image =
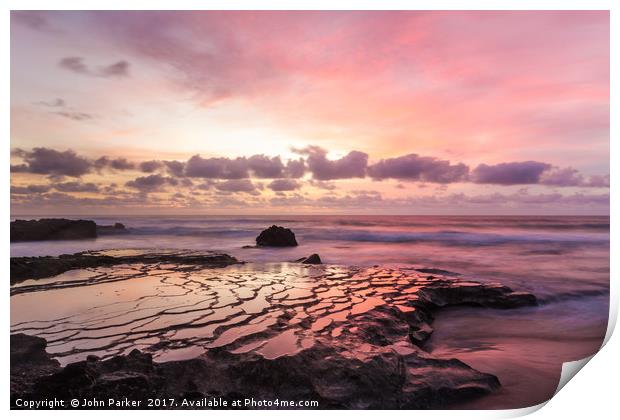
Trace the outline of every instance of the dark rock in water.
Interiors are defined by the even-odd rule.
[[[410,326],[408,336],[411,342],[416,345],[420,345],[424,343],[430,336],[434,332],[431,326],[426,323],[422,323],[418,326]]]
[[[418,268],[417,271],[430,274],[447,275],[449,276],[454,275],[459,275],[459,273],[449,271],[435,268]]]
[[[11,223],[11,242],[28,241],[63,240],[90,239],[95,238],[99,235],[129,233],[124,224],[118,222],[113,225],[96,225],[94,221],[87,220],[54,219],[22,220],[17,220]]]
[[[12,365],[18,365],[23,363],[42,364],[50,364],[55,366],[59,365],[57,361],[51,359],[45,350],[47,345],[46,340],[42,338],[23,334],[14,334],[10,336],[11,350],[11,361]]]
[[[60,364],[47,353],[45,349],[47,344],[46,340],[38,337],[21,334],[12,334],[10,337],[10,358],[11,394],[21,394],[27,391],[40,378],[55,372],[60,368]]]
[[[103,395],[107,399],[112,398],[117,399],[144,400],[161,394],[164,378],[159,375],[150,355],[134,350],[126,356],[119,356],[103,361],[91,358],[85,361],[70,364],[51,375],[43,378],[33,386],[32,391],[34,395],[54,395],[60,399],[83,398],[99,398]]]
[[[210,252],[179,251],[125,250],[126,254],[115,255],[114,249],[106,251],[87,251],[74,254],[64,254],[57,257],[46,256],[38,257],[11,257],[10,266],[10,276],[11,284],[28,279],[39,279],[54,276],[70,270],[123,264],[144,263],[167,263],[190,264],[201,266],[223,267],[227,265],[240,263],[237,259],[229,255]]]
[[[450,287],[439,287],[426,289],[420,292],[437,306],[464,305],[480,306],[503,309],[515,308],[525,306],[534,306],[538,304],[536,297],[530,293],[524,292],[516,292],[508,287],[497,284],[492,284],[484,285],[477,283],[461,283],[458,288]]]
[[[97,225],[97,234],[101,235],[114,234],[122,234],[129,233],[124,224],[118,222],[113,225]]]
[[[313,254],[312,254],[308,257],[301,258],[295,261],[297,262],[305,264],[322,264],[322,262],[319,255],[315,253]]]
[[[13,221],[10,225],[11,233],[11,242],[24,241],[59,240],[67,240],[93,238],[97,237],[97,227],[94,221],[86,220],[52,219],[28,220],[18,220]]]
[[[289,229],[279,226],[273,225],[267,229],[262,231],[256,239],[257,246],[272,247],[290,247],[298,245],[294,233]]]
[[[318,406],[302,408],[336,409],[407,409],[444,407],[449,403],[486,394],[501,386],[495,376],[477,371],[455,359],[433,359],[416,352],[396,352],[389,346],[372,346],[373,350],[361,357],[349,352],[345,342],[342,347],[333,347],[320,341],[294,355],[270,360],[254,353],[236,354],[225,350],[208,352],[196,359],[159,363],[153,362],[150,355],[133,349],[127,356],[116,356],[106,360],[91,358],[62,367],[55,366],[35,380],[23,381],[24,377],[14,376],[25,364],[11,362],[11,405],[15,407],[16,398],[31,399],[55,398],[69,400],[75,398],[128,399],[142,402],[140,408],[144,408],[149,398],[174,398],[181,402],[185,398],[196,401],[202,398],[220,398],[228,403],[225,408],[230,408],[233,400],[242,399],[294,401],[301,400],[316,401]],[[11,338],[11,352],[17,351],[19,343]]]

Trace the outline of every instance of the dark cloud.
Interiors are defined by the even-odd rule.
[[[56,99],[48,101],[43,101],[35,102],[34,104],[36,105],[54,108],[61,108],[65,106],[66,102],[61,98],[56,98]]]
[[[203,158],[198,155],[194,155],[188,160],[185,166],[185,175],[189,177],[207,178],[214,179],[241,179],[249,177],[247,159],[243,158],[230,159],[226,158]]]
[[[144,161],[138,164],[137,167],[139,170],[145,173],[153,173],[163,169],[169,174],[178,178],[184,177],[185,163],[178,161],[171,161],[152,160],[148,161]]]
[[[91,163],[88,159],[78,156],[73,150],[68,150],[61,152],[51,149],[43,147],[33,149],[29,152],[21,150],[15,153],[24,160],[24,164],[11,166],[11,170],[15,172],[25,172],[48,175],[63,176],[79,177],[91,171]]]
[[[327,151],[317,146],[309,146],[302,149],[291,149],[297,153],[307,155],[307,161],[308,167],[314,178],[318,180],[328,180],[354,178],[361,178],[365,177],[368,160],[368,154],[357,151],[352,151],[342,158],[335,160],[331,160],[327,159]]]
[[[568,167],[569,168],[553,168],[545,172],[541,175],[540,182],[541,184],[550,186],[567,187],[574,186],[583,187],[606,188],[610,186],[610,180],[609,175],[595,175],[587,178],[576,169]]]
[[[25,11],[23,10],[19,11],[11,11],[11,24],[16,23],[30,28],[35,30],[42,31],[49,31],[52,29],[48,21],[44,15],[44,12],[38,11]]]
[[[104,208],[134,207],[139,209],[143,209],[147,206],[159,205],[159,200],[155,197],[149,197],[149,201],[145,201],[145,197],[142,193],[130,194],[118,194],[99,197],[78,197],[70,194],[59,192],[52,192],[45,194],[31,195],[26,197],[20,196],[11,197],[11,205],[25,209],[40,208],[51,208],[56,209],[61,208],[68,210],[82,209],[87,207]]]
[[[85,121],[95,119],[96,117],[95,115],[83,112],[75,111],[57,111],[59,112],[54,112],[54,114],[76,121]]]
[[[400,157],[381,160],[377,163],[368,167],[368,175],[374,179],[381,180],[390,178],[395,179],[408,180],[438,183],[451,183],[465,180],[470,168],[461,163],[452,165],[446,160],[442,160],[432,157],[426,157],[415,154],[410,154]]]
[[[26,173],[44,174],[58,181],[64,176],[79,177],[94,170],[111,169],[117,171],[122,171],[135,169],[136,165],[125,158],[111,158],[103,156],[93,161],[84,157],[78,156],[73,150],[59,151],[43,147],[41,148],[35,148],[30,151],[19,149],[12,149],[12,155],[22,159],[23,163],[11,165],[11,172]]]
[[[609,188],[609,175],[586,177],[574,168],[558,168],[547,163],[534,161],[501,163],[493,165],[480,164],[472,172],[465,164],[412,154],[381,160],[368,166],[368,155],[354,150],[340,159],[331,160],[327,158],[327,151],[315,146],[293,150],[307,156],[296,160],[282,161],[279,156],[254,155],[249,157],[225,158],[203,158],[199,155],[192,156],[187,162],[179,161],[152,160],[135,163],[123,158],[112,158],[104,156],[94,160],[79,156],[71,150],[61,151],[45,148],[35,148],[30,151],[15,149],[11,150],[12,159],[22,160],[10,165],[12,173],[30,173],[47,175],[50,181],[61,186],[65,177],[78,177],[94,171],[101,173],[104,169],[112,172],[137,170],[153,175],[129,181],[126,185],[144,192],[156,191],[166,186],[175,185],[189,188],[195,186],[190,178],[199,178],[203,182],[193,191],[213,189],[222,193],[245,192],[256,194],[265,187],[277,192],[298,190],[303,186],[298,180],[308,169],[313,177],[306,182],[314,187],[332,191],[336,191],[336,184],[330,181],[341,179],[370,177],[374,180],[392,179],[417,182],[419,188],[433,184],[443,192],[450,183],[467,182],[502,185],[539,185],[559,187]],[[75,183],[64,183],[67,192],[88,191],[97,192],[94,188]],[[265,183],[250,181],[258,179],[271,179]],[[218,180],[240,181],[217,183]],[[403,184],[397,184],[397,188],[404,189]],[[72,184],[76,190],[70,190]]]
[[[273,191],[292,191],[300,188],[302,184],[292,179],[277,179],[266,185]]]
[[[149,176],[139,177],[126,183],[125,186],[139,190],[143,192],[150,192],[159,191],[163,190],[165,186],[171,185],[173,186],[178,185],[178,181],[174,178],[170,177],[165,177],[158,174],[148,175]]]
[[[149,161],[141,162],[138,166],[141,171],[147,173],[152,173],[163,167],[163,162],[155,160],[153,160]]]
[[[332,191],[336,189],[337,188],[335,184],[331,182],[322,181],[311,179],[310,181],[309,179],[309,184],[317,188],[325,190]]]
[[[164,164],[171,175],[179,177],[183,176],[185,168],[185,163],[177,161],[163,161]]]
[[[18,164],[16,165],[10,165],[10,172],[15,173],[25,173],[29,172],[29,168],[28,165],[24,164]]]
[[[286,177],[291,178],[300,178],[304,176],[306,169],[304,158],[300,158],[296,160],[289,160],[286,165],[285,173]]]
[[[105,168],[109,168],[120,171],[135,169],[136,165],[125,158],[116,158],[112,159],[107,157],[108,156],[103,156],[95,161],[94,164],[98,169]]]
[[[253,155],[247,159],[248,168],[250,169],[257,178],[279,178],[283,176],[284,170],[285,168],[279,156],[270,158],[264,155]]]
[[[53,184],[54,189],[58,191],[65,192],[99,192],[99,188],[96,184],[92,183],[67,182],[66,182],[62,183]]]
[[[182,193],[178,192],[171,196],[171,200],[174,201],[183,201],[189,199],[191,199],[191,197],[189,197]]]
[[[47,192],[51,189],[51,185],[29,185],[27,186],[11,186],[10,190],[11,194],[24,194],[43,193]]]
[[[277,178],[301,178],[306,171],[306,166],[303,158],[295,160],[290,160],[284,164],[280,158],[280,156],[270,157],[263,155],[256,155],[248,157],[248,169],[253,173],[256,178],[268,178],[272,179]]]
[[[258,193],[254,184],[248,179],[233,179],[225,181],[215,184],[215,188],[220,191],[227,192],[237,192],[254,193]]]
[[[583,175],[580,174],[576,169],[568,167],[569,168],[554,168],[544,171],[540,178],[540,183],[545,185],[565,187],[566,186],[576,186],[583,185],[584,181]]]
[[[63,182],[64,182],[66,178],[67,177],[63,175],[59,175],[52,174],[47,176],[47,178],[52,182],[58,183]]]
[[[88,74],[89,72],[88,68],[84,62],[83,57],[78,57],[73,56],[67,57],[62,58],[59,62],[59,66],[64,69],[70,71],[81,74]]]
[[[586,181],[586,186],[593,187],[610,187],[610,175],[608,174],[606,175],[596,175],[590,176],[587,182]]]
[[[191,177],[197,177],[211,179],[242,179],[250,177],[252,175],[256,178],[266,178],[270,179],[281,178],[292,172],[295,178],[303,175],[303,165],[300,171],[300,162],[296,161],[290,165],[284,165],[279,156],[271,157],[263,155],[255,155],[248,157],[239,157],[234,159],[226,158],[203,158],[198,155],[190,157],[185,166],[185,175]]]
[[[481,164],[474,169],[471,174],[471,181],[475,183],[488,184],[508,185],[531,184],[539,184],[542,173],[552,168],[550,164],[541,162],[531,161],[517,162],[503,163],[492,165]]]
[[[83,121],[92,120],[97,118],[97,116],[93,114],[73,109],[67,106],[66,102],[61,98],[56,98],[55,100],[34,102],[34,104],[39,106],[48,108],[59,109],[55,111],[50,111],[50,113],[66,118],[76,121]]]
[[[107,66],[101,67],[98,72],[99,75],[103,77],[123,77],[129,75],[129,62],[122,60]]]
[[[211,180],[213,179],[205,179],[204,181],[197,185],[195,185],[196,189],[202,190],[203,191],[207,191],[213,189],[217,183],[218,182]],[[185,178],[188,179],[190,178]]]
[[[207,180],[197,185],[196,184],[196,188],[200,190],[211,190],[217,182],[211,180]]]
[[[59,62],[59,66],[64,69],[79,74],[106,78],[111,77],[124,77],[129,75],[129,62],[123,60],[104,66],[100,66],[94,70],[84,63],[84,57],[72,56],[62,58]]]
[[[179,180],[179,184],[185,187],[192,187],[194,184],[192,180],[188,178],[183,178]]]

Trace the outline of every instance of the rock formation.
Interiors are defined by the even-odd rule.
[[[114,249],[107,251],[87,251],[74,254],[64,254],[57,257],[48,256],[34,257],[12,257],[10,261],[10,279],[12,284],[28,279],[39,279],[54,276],[70,270],[98,267],[112,266],[121,264],[150,263],[172,263],[183,264],[183,263],[206,266],[223,266],[240,263],[237,259],[229,255],[220,253],[173,250],[168,251],[164,250],[157,251],[149,250],[126,250],[117,254]]]
[[[11,235],[11,242],[31,241],[62,240],[91,239],[96,237],[101,234],[117,234],[128,233],[128,231],[122,223],[116,223],[113,225],[96,225],[94,221],[90,220],[74,220],[58,218],[48,218],[36,220],[24,220],[18,219],[10,223]]]
[[[257,246],[268,247],[292,247],[298,245],[294,233],[289,229],[280,226],[272,225],[272,226],[264,230],[257,236],[256,241]]]
[[[129,233],[124,224],[118,222],[113,225],[97,225],[97,234],[99,235],[116,234],[120,234]]]
[[[269,359],[253,353],[236,354],[226,351],[209,351],[199,358],[173,362],[155,363],[149,354],[134,350],[127,355],[102,360],[94,356],[61,368],[44,352],[45,370],[29,371],[33,364],[24,359],[11,359],[11,405],[17,398],[28,399],[58,398],[67,402],[71,399],[128,399],[141,402],[140,408],[147,408],[149,398],[166,399],[169,403],[166,408],[191,408],[193,402],[206,398],[221,398],[230,404],[235,400],[253,400],[316,401],[319,406],[302,408],[339,409],[422,409],[444,407],[448,404],[486,394],[500,387],[498,379],[492,375],[478,372],[456,359],[447,360],[428,358],[413,350],[400,353],[389,346],[377,347],[360,358],[347,353],[345,347],[335,348],[317,342],[311,347],[291,356]],[[11,352],[19,351],[19,345],[37,338],[21,335],[11,337]]]
[[[13,221],[10,225],[11,231],[11,242],[24,241],[61,240],[95,238],[97,235],[97,227],[94,221],[86,220],[52,219],[28,220],[18,220]]]
[[[41,378],[56,372],[60,369],[60,363],[51,357],[45,350],[47,343],[45,339],[23,334],[13,334],[10,338],[10,351],[11,369],[10,373],[11,381],[11,393],[19,395],[29,392],[35,382]]]
[[[322,264],[321,258],[318,254],[314,253],[315,254],[312,254],[308,257],[301,258],[295,261],[304,264]]]
[[[176,404],[206,398],[304,400],[318,401],[318,409],[337,408],[353,409],[446,408],[451,403],[490,393],[501,385],[495,376],[474,369],[456,359],[443,359],[425,351],[424,343],[432,333],[433,312],[440,307],[460,305],[506,308],[538,304],[535,296],[494,283],[486,284],[445,276],[433,276],[408,268],[317,266],[311,271],[294,264],[279,266],[276,272],[271,264],[245,264],[234,268],[205,264],[204,256],[181,254],[141,254],[137,251],[119,250],[98,256],[124,260],[123,266],[91,268],[73,278],[13,286],[11,290],[27,308],[44,302],[52,306],[49,317],[39,313],[31,317],[27,311],[12,313],[11,364],[11,398],[113,398],[127,398],[145,401],[149,398],[174,398]],[[79,303],[50,301],[44,293],[62,288],[78,288],[88,285]],[[123,292],[123,300],[109,299],[116,289]],[[232,257],[212,257],[226,266]],[[42,338],[28,337],[24,333],[46,338],[46,352]],[[191,408],[177,404],[168,408]],[[67,366],[59,367],[53,359]]]

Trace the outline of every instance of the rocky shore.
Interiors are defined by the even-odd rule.
[[[74,254],[64,254],[57,257],[48,256],[34,257],[12,257],[10,263],[10,279],[12,284],[28,279],[40,279],[55,276],[70,270],[111,266],[125,264],[172,263],[175,264],[189,264],[201,266],[223,266],[240,263],[237,259],[227,254],[208,252],[199,252],[179,250],[163,250],[159,251],[147,250],[132,250],[128,252],[114,251],[109,252],[101,251],[87,251]]]
[[[18,219],[10,223],[10,236],[11,242],[36,241],[90,239],[95,238],[99,235],[114,234],[122,234],[128,232],[125,226],[121,223],[116,223],[113,225],[97,225],[93,220],[74,220],[59,218],[45,218],[37,220],[24,220]]]
[[[500,387],[498,379],[492,375],[478,372],[456,359],[443,360],[424,357],[419,350],[403,349],[400,353],[387,346],[377,346],[359,357],[354,357],[345,350],[347,340],[343,339],[342,346],[335,348],[323,343],[319,343],[292,356],[269,359],[253,353],[236,354],[226,351],[209,351],[200,357],[181,361],[154,363],[150,354],[135,350],[126,355],[103,360],[93,356],[62,368],[41,347],[40,338],[20,334],[11,336],[11,400],[14,407],[17,399],[37,400],[55,398],[67,402],[72,399],[127,399],[140,402],[140,408],[147,408],[149,398],[174,399],[175,409],[191,405],[191,401],[220,398],[227,401],[253,399],[257,400],[316,401],[319,409],[423,409],[444,407],[448,404],[484,395]],[[13,352],[31,355],[33,359],[13,358]]]
[[[47,281],[38,285],[14,285],[14,305],[32,306],[46,303],[54,314],[54,305],[62,306],[63,316],[29,318],[27,310],[12,316],[11,357],[11,403],[17,398],[127,398],[144,401],[158,397],[192,401],[205,398],[307,400],[318,401],[318,409],[339,408],[446,408],[452,403],[491,393],[501,386],[495,375],[478,371],[455,359],[440,359],[425,351],[424,343],[432,333],[433,311],[444,306],[467,305],[507,309],[538,304],[535,296],[500,285],[465,281],[449,275],[430,274],[406,268],[348,267],[292,263],[278,264],[248,264],[233,266],[235,258],[214,254],[209,258],[170,253],[145,254],[134,251],[110,251],[105,254],[83,253],[73,259],[102,258],[103,266],[90,265],[79,281]],[[73,307],[70,301],[55,302],[71,290],[84,300]],[[123,290],[122,300],[106,296],[116,290]]]

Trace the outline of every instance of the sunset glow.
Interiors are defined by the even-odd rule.
[[[11,206],[15,214],[195,213],[199,214],[264,213],[476,214],[609,214],[609,13],[604,11],[486,12],[109,12],[13,12],[11,16]]]

